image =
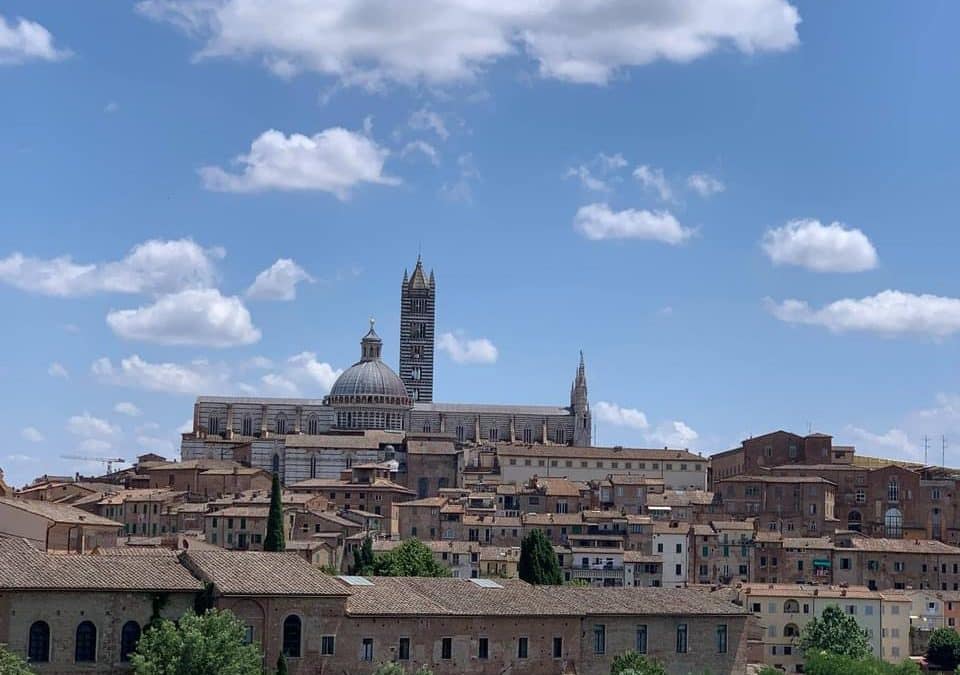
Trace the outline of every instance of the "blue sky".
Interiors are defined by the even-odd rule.
[[[0,338],[0,420],[8,430],[0,456],[8,481],[19,484],[40,473],[98,469],[60,455],[131,456],[147,448],[173,457],[196,393],[323,394],[337,371],[355,361],[368,316],[375,316],[389,362],[396,365],[400,279],[420,251],[438,279],[438,332],[449,333],[437,358],[436,398],[445,401],[565,403],[580,348],[584,351],[601,444],[678,445],[707,453],[727,449],[746,436],[778,428],[825,431],[869,454],[917,458],[925,433],[938,460],[941,434],[948,437],[947,459],[960,450],[956,196],[960,62],[951,31],[960,18],[956,3],[812,3],[771,0],[639,3],[605,0],[590,4],[424,1],[415,16],[381,0],[313,4],[234,0],[125,3],[13,2],[0,7],[0,306],[6,319]]]

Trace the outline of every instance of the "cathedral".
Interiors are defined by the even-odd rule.
[[[376,332],[373,320],[360,342],[360,359],[338,377],[327,396],[321,399],[303,399],[200,396],[194,405],[193,430],[183,435],[181,454],[183,460],[207,458],[232,459],[280,473],[286,482],[315,478],[335,477],[354,462],[402,460],[410,437],[448,443],[451,449],[501,443],[550,444],[590,447],[592,427],[584,363],[582,353],[571,388],[568,406],[439,403],[434,401],[436,305],[436,280],[432,272],[427,276],[419,256],[412,273],[403,272],[398,374],[382,358],[383,341]]]

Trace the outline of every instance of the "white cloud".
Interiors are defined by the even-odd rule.
[[[690,175],[687,179],[687,186],[702,197],[708,197],[714,194],[725,191],[726,187],[722,181],[709,174],[700,172]]]
[[[431,131],[443,140],[448,139],[450,134],[442,117],[434,111],[427,108],[423,108],[411,114],[408,124],[411,129],[418,131]]]
[[[389,82],[443,84],[471,81],[489,64],[521,53],[536,63],[541,77],[603,85],[624,69],[661,60],[686,63],[731,46],[743,53],[786,50],[798,44],[799,13],[787,0],[657,0],[641,3],[634,0],[599,0],[585,4],[560,0],[427,0],[399,5],[381,0],[332,0],[321,4],[290,0],[142,0],[137,9],[146,16],[171,23],[205,42],[197,58],[253,58],[281,77],[290,77],[301,71],[313,71],[336,78],[341,84],[380,88]]]
[[[599,401],[592,408],[594,415],[598,421],[645,431],[649,426],[646,415],[638,409],[621,407],[617,404],[604,401]]]
[[[69,372],[63,365],[58,362],[52,362],[48,367],[47,371],[49,376],[58,378],[69,379]]]
[[[937,338],[943,338],[960,331],[960,299],[926,294],[918,295],[892,290],[887,290],[873,296],[857,299],[842,299],[815,310],[805,301],[790,299],[778,303],[768,298],[766,302],[769,311],[777,318],[784,322],[821,326],[838,333],[853,331],[869,332],[887,336],[900,336],[912,334]]]
[[[801,219],[788,222],[785,226],[768,230],[763,237],[762,246],[769,258],[777,265],[796,265],[818,272],[859,272],[875,268],[878,262],[876,250],[868,238],[861,230],[848,228],[837,222],[825,225],[814,219]]]
[[[352,189],[363,183],[395,185],[400,181],[383,173],[384,164],[389,152],[367,136],[334,126],[311,136],[295,133],[288,136],[279,131],[271,129],[261,134],[251,145],[250,152],[237,157],[236,162],[241,168],[240,173],[230,173],[217,166],[207,166],[200,169],[200,174],[207,189],[230,192],[259,192],[268,190],[329,192],[341,200],[349,199]]]
[[[649,441],[665,447],[676,448],[690,448],[699,437],[697,432],[682,421],[671,421],[659,424],[648,436]]]
[[[670,202],[673,198],[672,188],[663,173],[662,169],[651,167],[647,165],[641,165],[636,167],[633,173],[634,178],[639,181],[644,188],[655,191],[661,200]]]
[[[18,18],[15,23],[8,21],[0,14],[0,65],[16,65],[31,61],[57,61],[70,57],[70,50],[55,48],[53,35],[41,24],[22,18]]]
[[[296,285],[301,282],[314,283],[313,277],[291,259],[280,258],[272,266],[258,274],[255,280],[246,292],[247,298],[263,300],[280,300],[287,301],[294,300],[296,296]]]
[[[108,441],[95,438],[88,438],[79,443],[77,447],[78,450],[84,453],[102,453],[105,451],[109,450],[114,446]],[[98,460],[82,460],[87,461],[98,462]]]
[[[28,426],[21,430],[21,437],[29,442],[38,443],[42,442],[46,439],[43,434],[33,426]]]
[[[131,417],[139,417],[143,412],[134,404],[130,402],[118,402],[114,407],[114,412]]]
[[[262,335],[253,323],[249,312],[238,297],[224,297],[217,289],[192,289],[161,297],[152,304],[134,309],[110,311],[105,319],[115,334],[123,338],[169,345],[198,345],[216,347],[226,347],[256,343]]]
[[[175,450],[173,442],[169,439],[159,438],[141,435],[136,438],[136,443],[143,450],[165,456],[169,456],[173,455]]]
[[[694,234],[694,230],[682,226],[670,212],[629,209],[621,211],[612,211],[606,203],[595,203],[580,207],[573,222],[575,228],[590,240],[619,239],[633,239],[654,240],[673,245],[682,244]]]
[[[573,177],[577,178],[585,189],[601,192],[609,192],[611,188],[609,182],[613,180],[620,180],[616,173],[628,164],[621,154],[607,155],[601,152],[592,160],[568,169],[564,177]]]
[[[318,361],[315,353],[305,351],[288,358],[289,372],[294,376],[302,374],[309,379],[312,385],[318,387],[322,393],[327,393],[344,370],[333,368],[329,363]]]
[[[422,154],[435,166],[439,165],[439,154],[434,146],[422,140],[415,140],[405,144],[400,154],[403,158],[413,153],[417,152]]]
[[[488,338],[468,338],[459,333],[446,332],[440,335],[437,341],[437,347],[442,351],[446,352],[453,362],[464,364],[491,364],[496,362],[498,357],[498,349]]]
[[[146,361],[136,354],[119,361],[116,366],[106,357],[100,358],[92,364],[91,371],[100,381],[117,385],[167,393],[196,395],[206,393],[217,393],[228,390],[228,378],[229,372],[225,367],[198,360],[188,364],[169,363],[153,363]]]
[[[907,457],[913,459],[920,459],[920,453],[916,445],[910,441],[906,432],[897,428],[893,428],[882,434],[875,433],[853,425],[848,425],[845,429],[846,433],[854,438],[857,443],[857,454],[888,457],[893,456]],[[858,447],[865,444],[867,447]]]
[[[60,297],[77,297],[102,292],[125,293],[167,293],[189,288],[207,287],[216,279],[214,259],[224,257],[222,249],[204,249],[189,239],[167,241],[151,240],[137,245],[120,261],[95,264],[77,264],[68,256],[46,259],[34,258],[15,253],[0,260],[0,280],[19,289],[44,295]]]
[[[109,438],[117,436],[120,432],[119,428],[110,424],[108,421],[92,416],[89,412],[85,412],[81,415],[76,415],[69,418],[67,424],[67,430],[72,434],[86,438]]]
[[[111,101],[106,104],[104,108],[104,112],[109,114],[117,112],[119,109],[119,105],[116,101]]]

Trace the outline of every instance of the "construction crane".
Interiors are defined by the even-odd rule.
[[[74,455],[62,455],[61,458],[75,460],[81,460],[95,462],[100,462],[105,464],[107,469],[107,474],[113,473],[113,463],[124,463],[127,461],[123,458],[109,458]]]

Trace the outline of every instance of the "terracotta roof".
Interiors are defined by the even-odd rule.
[[[181,560],[204,580],[214,584],[218,592],[224,595],[249,595],[282,596],[301,595],[310,596],[347,595],[348,591],[331,577],[322,573],[297,554],[257,552],[212,551],[188,551],[182,554]]]
[[[289,487],[295,490],[324,489],[334,488],[343,489],[354,489],[359,491],[374,490],[389,490],[407,493],[408,494],[416,494],[416,492],[405,487],[388,479],[382,478],[377,478],[371,483],[357,482],[335,479],[314,478],[301,481],[290,485]]]
[[[177,556],[131,555],[63,555],[47,554],[37,550],[22,540],[14,538],[2,538],[0,542],[0,590],[68,590],[101,591],[121,590],[128,591],[176,591],[195,592],[203,587],[178,561]]]
[[[815,537],[807,537],[805,538],[782,538],[782,544],[783,548],[801,549],[834,549],[834,544],[829,538],[825,537],[813,538]]]
[[[805,483],[819,483],[832,485],[836,484],[820,476],[783,476],[761,475],[741,475],[720,479],[716,482],[721,483],[752,483],[756,482],[765,483],[784,483],[788,484]]]
[[[639,551],[627,550],[629,551],[623,551],[623,558],[625,563],[651,563],[662,564],[663,561],[662,556],[649,554],[645,554]]]
[[[71,506],[54,504],[42,501],[0,497],[0,504],[36,515],[54,522],[61,523],[96,526],[122,528],[122,524]]]
[[[685,522],[679,522],[679,523],[664,521],[653,521],[653,530],[654,534],[671,534],[686,535],[690,528],[690,524]]]
[[[859,537],[851,537],[851,547],[843,547],[836,544],[836,549],[848,548],[865,551],[889,553],[927,553],[941,555],[945,554],[960,555],[960,548],[952,546],[936,540],[894,539]]]
[[[120,546],[116,547],[97,547],[91,555],[108,556],[135,557],[155,557],[178,558],[178,552],[172,549],[155,546]]]
[[[838,586],[793,584],[771,584],[753,583],[742,585],[742,591],[750,596],[763,597],[808,597],[841,598],[845,597],[859,599],[882,599],[885,595],[879,591],[872,591],[864,586],[852,586],[845,588]]]
[[[556,603],[568,603],[584,614],[591,615],[740,615],[747,613],[744,609],[730,602],[712,596],[703,590],[691,589],[640,587],[594,588],[567,586],[558,586],[546,590]]]
[[[443,497],[429,497],[401,502],[395,505],[399,507],[439,507],[444,506],[447,502],[447,498]]]
[[[497,445],[497,455],[508,456],[533,456],[547,458],[593,459],[621,459],[628,460],[701,462],[705,464],[708,458],[691,453],[687,450],[669,449],[618,448],[604,447],[580,447],[552,445]]]
[[[261,518],[267,518],[269,514],[269,507],[249,506],[232,506],[213,512],[207,513],[205,517],[222,517]]]
[[[408,438],[406,442],[406,446],[408,454],[433,454],[450,455],[459,453],[452,441],[442,440],[416,440]]]

